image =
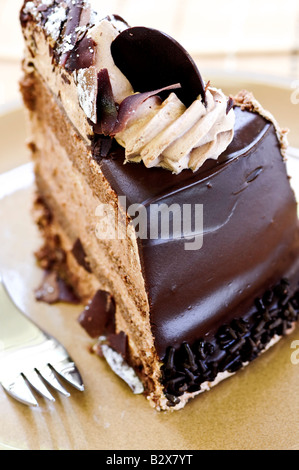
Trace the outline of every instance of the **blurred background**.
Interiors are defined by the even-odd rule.
[[[141,25],[150,26],[161,30],[175,37],[194,57],[205,77],[212,71],[228,74],[247,74],[269,79],[273,78],[294,84],[299,78],[299,0],[225,0],[92,0],[103,8],[103,16],[107,13],[117,13],[124,17],[132,26]],[[0,106],[19,100],[18,83],[23,47],[18,18],[19,10],[24,0],[0,0]]]

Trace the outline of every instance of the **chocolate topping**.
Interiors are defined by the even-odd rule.
[[[115,334],[115,302],[112,296],[107,292],[99,290],[96,294],[92,300],[89,304],[84,310],[80,316],[78,320],[81,325],[92,338],[96,338],[103,335],[111,334]]]
[[[154,29],[142,27],[135,27],[127,29],[118,35],[111,45],[111,50],[114,61],[117,66],[129,80],[136,92],[146,92],[150,90],[162,88],[175,83],[180,83],[182,88],[175,92],[187,108],[201,95],[202,100],[205,101],[205,85],[203,80],[194,61],[183,47],[176,41],[166,34]],[[163,98],[164,100],[169,93],[165,92]]]

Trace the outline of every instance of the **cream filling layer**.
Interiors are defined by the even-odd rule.
[[[208,158],[216,159],[222,154],[234,138],[235,113],[232,108],[227,114],[227,99],[221,90],[209,86],[206,93],[206,105],[202,102],[201,97],[194,101],[190,107],[186,108],[174,92],[161,104],[156,97],[146,100],[129,120],[124,131],[118,133],[115,137],[119,144],[125,147],[126,161],[143,162],[147,168],[162,167],[177,174],[186,168],[196,172]]]

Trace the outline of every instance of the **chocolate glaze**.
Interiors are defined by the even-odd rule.
[[[197,251],[184,250],[186,240],[139,240],[139,247],[145,281],[150,303],[151,321],[157,352],[162,360],[169,346],[177,348],[185,341],[192,344],[199,338],[211,338],[222,324],[249,311],[254,304],[254,300],[282,278],[287,276],[295,284],[291,287],[294,291],[299,280],[299,236],[295,197],[290,186],[275,129],[273,125],[257,114],[235,108],[236,117],[235,138],[227,150],[216,161],[208,160],[196,174],[186,169],[178,176],[160,168],[147,169],[141,164],[132,163],[124,165],[124,151],[119,149],[100,161],[101,169],[117,194],[126,196],[128,205],[135,203],[145,204],[149,211],[150,204],[204,204],[204,225],[203,248]]]

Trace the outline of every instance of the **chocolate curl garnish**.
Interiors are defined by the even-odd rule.
[[[78,41],[79,38],[82,33],[82,28],[86,27],[89,23],[91,15],[91,7],[87,4],[85,0],[77,0],[75,3],[71,0],[69,2],[70,7],[66,24],[64,32],[63,37],[67,39],[68,50],[62,54],[60,61],[60,65],[65,67],[73,49]]]
[[[102,135],[107,136],[111,135],[115,126],[117,121],[118,111],[115,102],[112,88],[108,71],[107,69],[102,69],[98,74],[98,84],[97,107],[97,123],[94,127],[94,133]]]
[[[166,87],[155,90],[150,92],[138,93],[130,96],[124,99],[120,106],[119,110],[116,124],[113,130],[113,135],[115,135],[120,132],[121,132],[125,129],[128,122],[131,116],[135,113],[139,106],[143,104],[146,100],[153,96],[157,95],[162,92],[176,89],[181,88],[181,84],[175,84]]]
[[[115,333],[115,313],[116,309],[115,302],[113,298],[108,292],[101,290],[97,292],[92,300],[79,317],[78,321],[88,334],[92,338],[96,338],[100,336],[107,335]]]

